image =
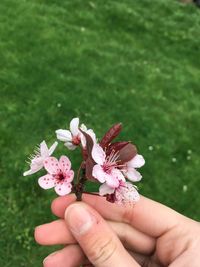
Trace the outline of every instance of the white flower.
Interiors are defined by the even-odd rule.
[[[138,168],[142,167],[145,163],[145,161],[142,155],[138,155],[138,153],[135,157],[128,162],[126,164],[125,168],[123,170],[124,173],[129,180],[133,182],[137,182],[141,180],[142,179],[142,175],[135,169]]]
[[[47,145],[45,141],[42,141],[38,149],[35,151],[35,155],[32,155],[30,159],[31,160],[30,165],[30,169],[22,174],[25,176],[30,175],[37,172],[38,171],[43,168],[44,164],[44,160],[50,156],[51,156],[54,151],[56,148],[58,144],[57,142],[53,142],[55,143],[48,149]]]
[[[56,130],[57,139],[64,142],[64,144],[69,150],[73,150],[78,146],[79,146],[81,143],[84,148],[86,145],[86,141],[84,135],[80,132],[79,127],[79,118],[73,118],[70,123],[70,130],[64,130],[62,129]],[[83,124],[81,124],[80,129],[90,135],[94,142],[95,144],[96,142],[96,138],[95,134],[92,129],[87,129],[85,125]]]

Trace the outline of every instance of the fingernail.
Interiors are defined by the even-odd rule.
[[[49,255],[43,260],[43,265],[46,261],[47,263],[47,259],[48,260],[53,256],[57,254],[59,252],[54,252]]]
[[[79,204],[76,204],[72,205],[66,210],[65,217],[70,228],[73,233],[77,235],[81,235],[86,233],[92,226],[96,221],[95,217],[84,207]]]

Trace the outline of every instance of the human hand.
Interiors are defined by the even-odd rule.
[[[146,198],[142,196],[138,203],[133,206],[119,206],[109,203],[102,197],[84,194],[83,199],[84,203],[79,203],[72,204],[75,200],[75,196],[72,195],[55,199],[52,204],[52,212],[62,219],[43,225],[36,228],[35,235],[36,241],[43,245],[66,244],[65,248],[46,258],[44,262],[44,267],[61,267],[87,265],[92,264],[99,267],[110,266],[143,266],[198,267],[200,259],[199,253],[200,247],[200,224],[178,213],[163,205]],[[78,219],[77,214],[81,208],[88,211],[92,215],[92,219],[81,231],[81,224]],[[74,220],[79,223],[79,232],[73,229],[75,223],[69,224]],[[87,216],[81,216],[82,221]],[[65,214],[65,220],[63,219]]]

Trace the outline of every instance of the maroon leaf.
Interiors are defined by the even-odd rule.
[[[128,144],[131,142],[125,141],[119,141],[121,142],[116,142],[109,145],[106,150],[106,155],[111,155],[109,154],[113,151],[116,152],[120,150]]]
[[[123,164],[129,161],[137,154],[137,150],[136,146],[130,143],[128,144],[119,151],[119,156],[118,160],[119,160],[121,164]]]
[[[95,164],[95,163],[91,157],[88,157],[87,161],[86,159],[86,166],[85,164],[86,170],[86,178],[89,180],[93,181],[97,181],[92,175],[93,168]]]
[[[85,137],[86,139],[86,149],[88,157],[92,155],[91,154],[94,143],[90,135],[80,129],[79,129]]]
[[[101,147],[104,148],[110,143],[111,143],[112,140],[117,137],[120,132],[122,128],[122,124],[120,123],[113,125],[105,134],[100,142]]]

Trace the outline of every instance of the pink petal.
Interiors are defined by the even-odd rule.
[[[77,136],[79,133],[79,118],[73,118],[70,123],[70,130],[73,136]]]
[[[145,161],[142,155],[138,155],[138,153],[134,158],[130,160],[127,164],[128,167],[138,168],[142,167],[145,163]]]
[[[60,130],[56,130],[57,139],[64,142],[67,142],[72,140],[72,135],[70,131],[66,130],[58,129]]]
[[[130,183],[126,183],[124,186],[120,186],[119,189],[118,188],[115,193],[116,201],[114,201],[118,204],[133,204],[138,201],[140,197],[138,192],[134,186]]]
[[[131,181],[136,182],[140,181],[142,179],[142,175],[136,170],[133,168],[128,168],[126,172],[125,173],[126,177]]]
[[[124,176],[122,172],[119,170],[115,168],[113,168],[111,172],[112,176],[113,176],[119,181],[126,181]]]
[[[99,195],[102,196],[107,195],[105,194],[110,194],[114,193],[115,189],[110,187],[105,183],[103,184],[99,187]]]
[[[47,156],[51,156],[56,148],[58,144],[58,142],[54,142],[53,144],[49,149],[49,155]]]
[[[92,157],[97,164],[102,165],[103,165],[104,161],[105,163],[106,155],[102,148],[99,144],[94,144],[93,146],[92,153]]]
[[[41,188],[42,187],[44,189],[49,189],[55,186],[55,181],[52,175],[48,174],[46,175],[45,175],[39,178],[38,181],[38,182]]]
[[[74,171],[73,170],[69,170],[66,174],[66,178],[65,179],[67,182],[68,183],[72,182],[74,177]]]
[[[64,156],[61,156],[59,160],[59,165],[62,172],[64,173],[68,172],[71,168],[71,163],[68,157]]]
[[[72,188],[72,185],[69,183],[63,182],[65,183],[60,183],[55,186],[55,190],[58,195],[62,196],[66,195],[70,193]]]
[[[114,174],[110,173],[112,174],[107,174],[105,178],[107,179],[105,179],[106,183],[109,187],[116,188],[119,186],[119,182],[118,177]]]
[[[43,157],[48,157],[49,155],[49,151],[47,145],[45,141],[43,141],[40,145],[40,152],[42,157],[45,158]]]
[[[44,162],[44,166],[48,173],[51,174],[55,174],[59,172],[60,170],[59,164],[58,160],[54,157],[49,157],[45,159]]]
[[[105,173],[101,166],[97,164],[98,165],[96,165],[93,167],[92,176],[97,179],[100,183],[104,183],[105,182],[105,178],[107,174]]]

